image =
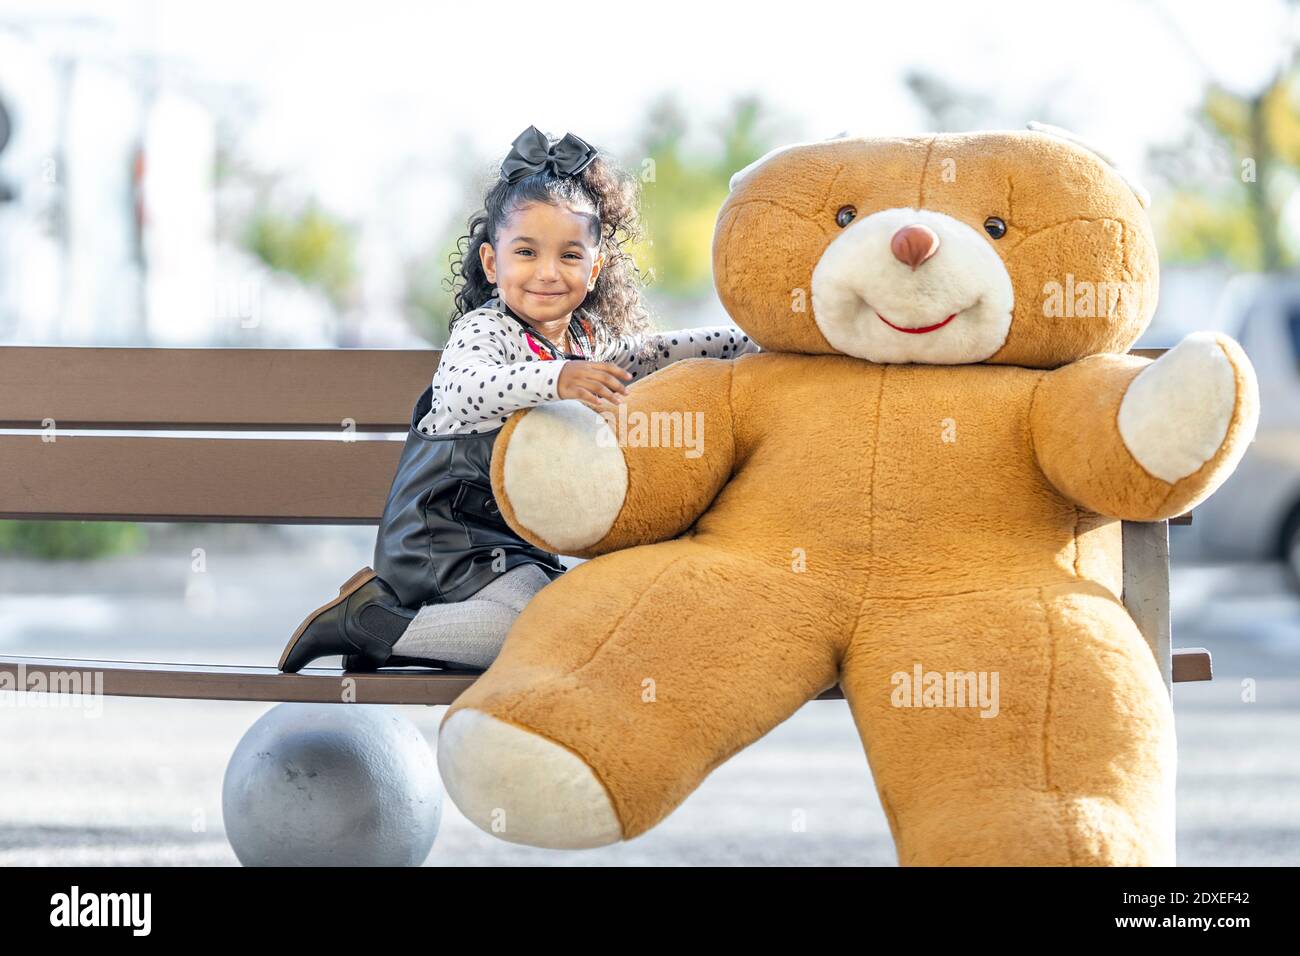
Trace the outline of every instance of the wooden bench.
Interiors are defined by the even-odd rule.
[[[378,525],[404,440],[413,403],[431,377],[440,353],[429,350],[307,350],[221,348],[0,347],[0,428],[34,430],[32,434],[0,434],[0,519]],[[296,674],[282,674],[273,666],[226,666],[0,656],[0,674],[9,673],[12,687],[133,697],[438,705],[450,703],[476,679],[476,673],[415,669],[345,675],[340,668],[308,667]],[[1210,655],[1204,649],[1170,650],[1168,522],[1154,523],[1123,523],[1124,601],[1150,644],[1166,683],[1212,679]],[[69,435],[70,430],[280,431],[342,433],[351,440]],[[367,433],[398,433],[395,438],[365,438]],[[842,698],[837,686],[819,699]],[[1164,350],[1136,350],[1153,358]]]

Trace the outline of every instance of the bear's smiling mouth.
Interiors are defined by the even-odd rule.
[[[978,299],[972,305],[954,312],[941,321],[934,324],[918,327],[908,327],[895,324],[873,309],[874,315],[891,328],[904,333],[913,334],[922,334],[934,331],[945,326],[959,315],[970,310],[980,303]]]
[[[930,332],[938,329],[946,325],[955,318],[958,313],[953,313],[939,323],[921,327],[905,327],[894,324],[876,312],[877,317],[881,319],[885,324],[898,331],[911,334],[921,334]]]

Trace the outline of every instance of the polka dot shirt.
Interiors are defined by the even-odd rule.
[[[488,433],[501,427],[513,411],[557,400],[558,374],[567,362],[581,360],[561,358],[523,322],[511,315],[498,298],[491,299],[480,308],[460,318],[442,354],[433,378],[432,406],[418,426],[427,435]],[[650,358],[637,358],[637,342],[625,336],[611,343],[590,360],[615,363],[633,373],[628,385],[674,362],[691,357],[730,358],[761,350],[748,336],[734,324],[652,333],[656,349]]]

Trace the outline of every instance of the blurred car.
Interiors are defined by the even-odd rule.
[[[1227,295],[1230,328],[1252,361],[1258,376],[1261,402],[1259,429],[1237,470],[1209,500],[1195,510],[1195,524],[1200,524],[1200,542],[1209,555],[1236,560],[1283,560],[1289,564],[1295,584],[1300,585],[1300,277],[1271,277],[1253,280],[1236,290],[1245,294]]]

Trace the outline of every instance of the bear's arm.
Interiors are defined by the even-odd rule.
[[[1184,513],[1208,497],[1232,473],[1254,435],[1258,417],[1258,388],[1252,366],[1240,346],[1228,336],[1198,331],[1155,361],[1129,355],[1095,355],[1044,374],[1036,389],[1029,414],[1034,454],[1042,473],[1062,495],[1086,509],[1123,520],[1158,521]]]
[[[620,408],[598,413],[572,398],[516,412],[503,427],[494,445],[491,468],[492,490],[507,523],[526,540],[550,552],[584,558],[672,538],[684,532],[705,511],[731,476],[736,451],[730,398],[733,361],[686,358],[633,384]]]

